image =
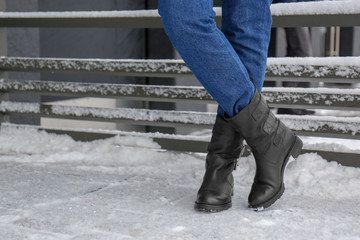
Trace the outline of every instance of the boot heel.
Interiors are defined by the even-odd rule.
[[[294,144],[290,155],[295,159],[299,156],[302,150],[303,144],[302,140],[297,136],[295,136],[296,140],[295,138],[295,142]]]

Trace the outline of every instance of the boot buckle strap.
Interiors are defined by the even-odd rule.
[[[276,125],[277,121],[276,117],[271,113],[273,112],[269,112],[269,114],[265,123],[263,127],[264,132],[269,135],[270,134],[275,130],[277,129],[274,129]]]
[[[240,164],[238,164],[238,160],[237,158],[234,162],[234,169],[232,170],[236,170],[238,165]]]
[[[285,132],[281,126],[280,124],[276,135],[273,142],[276,147],[279,147],[281,143],[285,136]]]
[[[240,157],[244,154],[245,150],[245,146],[243,145],[242,144],[239,156]],[[232,170],[236,170],[237,168],[238,165],[239,167],[239,162],[237,158],[234,162],[234,169]]]
[[[253,119],[253,120],[258,121],[261,117],[263,114],[263,112],[258,108],[255,109],[255,110],[251,115]]]
[[[243,156],[243,153],[244,155],[246,148],[245,150],[245,146],[246,145],[242,144],[239,156],[241,156],[239,157]]]

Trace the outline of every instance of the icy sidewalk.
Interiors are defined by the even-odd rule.
[[[68,240],[159,239],[277,239],[345,239],[349,240],[360,239],[360,169],[341,167],[334,163],[329,163],[314,154],[303,155],[288,168],[286,179],[287,190],[282,199],[268,210],[260,213],[253,212],[247,208],[247,197],[254,173],[254,166],[252,157],[242,159],[235,175],[236,186],[233,206],[230,210],[215,214],[198,213],[193,210],[193,204],[204,170],[204,161],[193,155],[156,151],[157,146],[151,140],[135,138],[115,138],[88,143],[75,142],[68,137],[51,135],[30,130],[3,129],[0,133],[0,240],[35,239],[43,240],[54,239]]]

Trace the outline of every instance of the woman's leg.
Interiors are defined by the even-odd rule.
[[[242,148],[243,139],[224,118],[224,109],[229,116],[234,116],[249,103],[253,96],[255,88],[251,82],[246,69],[229,42],[217,27],[214,21],[213,0],[159,0],[159,13],[161,14],[165,29],[171,41],[189,67],[198,79],[221,106],[219,113],[223,116],[217,116],[213,131],[212,138],[208,146],[208,153],[206,159],[206,171],[194,205],[197,210],[211,212],[225,210],[231,207],[231,201],[233,190],[233,179],[232,172],[235,167]]]
[[[165,30],[174,46],[178,51],[188,66],[197,78],[218,103],[223,110],[231,117],[236,115],[242,109],[250,103],[255,91],[255,87],[251,81],[248,71],[244,64],[231,44],[220,30],[218,29],[214,20],[215,14],[213,10],[213,0],[159,0],[159,12],[162,18]],[[218,111],[222,115],[225,113]]]
[[[236,52],[239,58],[245,66],[245,67],[251,79],[252,78],[259,92],[261,92],[265,76],[268,48],[270,38],[272,19],[270,7],[272,0],[223,0],[222,29],[224,34]]]
[[[271,0],[223,0],[223,21],[222,30],[244,64],[257,89],[251,102],[234,117],[226,119],[246,141],[251,148],[256,162],[256,172],[253,184],[248,199],[249,203],[249,207],[259,210],[264,209],[272,205],[275,201],[281,197],[285,189],[284,182],[284,174],[287,163],[291,157],[295,158],[300,154],[302,147],[302,141],[271,112],[265,100],[259,92],[262,88],[265,75],[268,45],[269,44],[271,25],[271,14],[270,10]]]

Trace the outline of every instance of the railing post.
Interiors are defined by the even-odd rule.
[[[7,42],[7,29],[3,27],[4,28],[0,28],[0,55],[2,56],[6,56],[8,55]],[[0,11],[6,11],[6,0],[0,0]],[[0,71],[0,78],[7,78],[7,76],[6,72]]]
[[[7,40],[7,29],[5,28],[0,28],[0,56],[6,56],[8,55]],[[6,0],[0,0],[0,11],[6,11]],[[8,100],[8,94],[3,92],[0,92],[0,104],[1,102],[1,101]],[[0,70],[0,79],[4,79],[8,78],[7,72],[3,71]],[[8,121],[8,117],[2,114],[0,114],[0,124],[6,121]]]

